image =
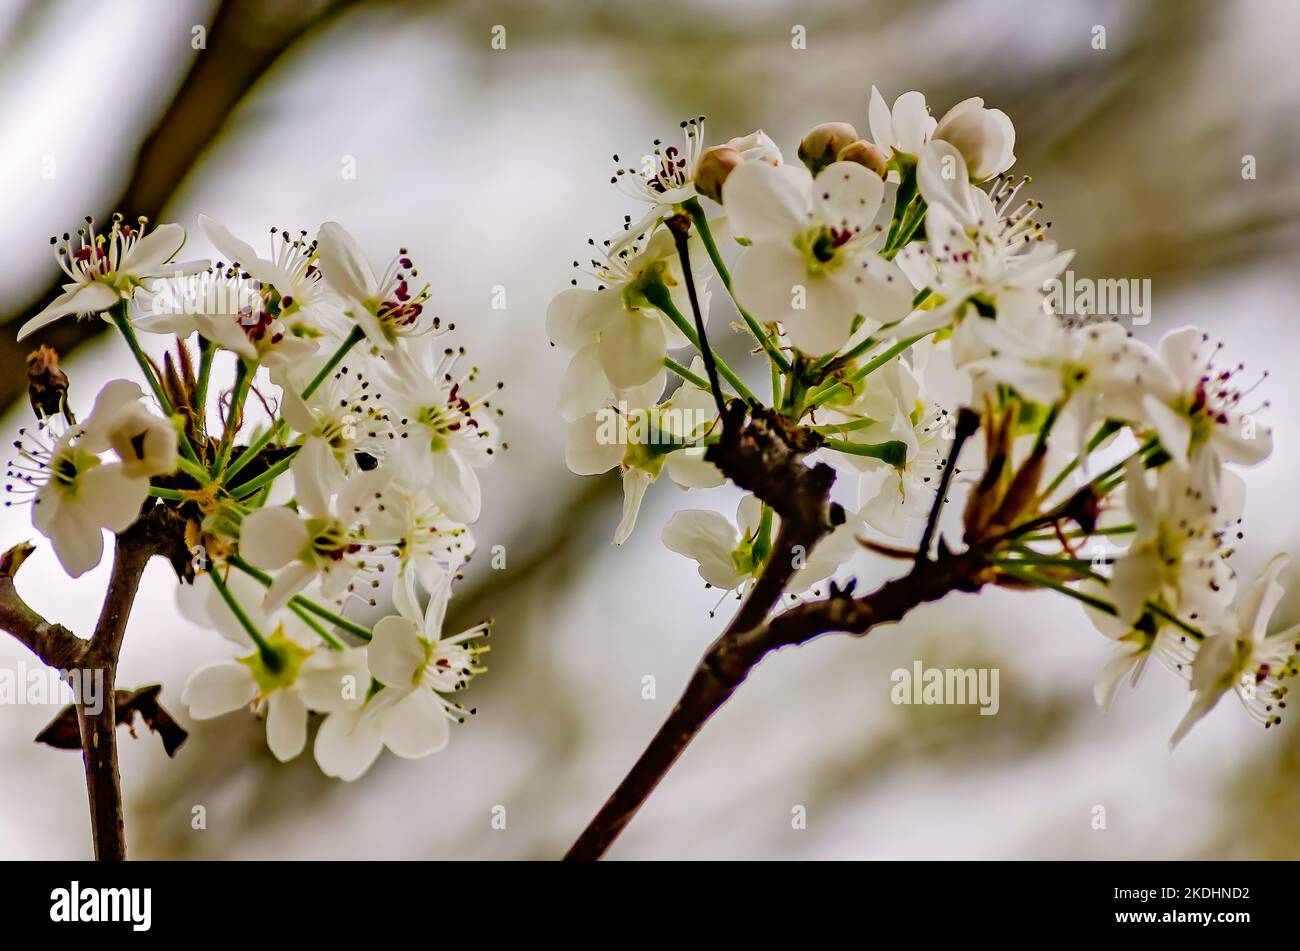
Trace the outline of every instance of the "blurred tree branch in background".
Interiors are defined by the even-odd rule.
[[[357,0],[222,0],[207,28],[206,47],[196,51],[192,66],[154,126],[140,144],[130,179],[120,193],[97,210],[99,219],[119,210],[129,218],[144,216],[156,221],[204,152],[216,141],[232,112],[273,65],[295,45],[345,9],[354,5]],[[108,325],[97,319],[59,322],[19,344],[11,333],[0,334],[0,366],[20,366],[26,353],[44,343],[64,354],[103,331]],[[0,374],[0,406],[9,407],[25,390],[26,382],[22,374]],[[57,279],[16,316],[13,327],[40,311],[60,291],[61,282]],[[21,39],[41,4],[31,4],[14,34]]]

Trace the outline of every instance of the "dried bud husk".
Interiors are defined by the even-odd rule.
[[[837,160],[853,162],[861,165],[879,175],[882,179],[887,175],[889,158],[887,154],[874,144],[866,140],[858,139],[843,147],[837,155]]]
[[[710,146],[700,157],[695,174],[695,185],[698,193],[716,201],[721,201],[722,187],[730,173],[744,161],[740,150],[729,144]]]
[[[1019,404],[1013,401],[1000,413],[995,412],[990,404],[986,403],[985,412],[986,451],[988,462],[984,475],[970,495],[964,517],[964,539],[969,544],[975,544],[987,537],[995,515],[1000,509],[1007,485],[1006,472],[1010,456],[1018,414]]]
[[[70,384],[69,379],[59,366],[58,353],[52,348],[42,345],[27,356],[28,396],[34,412],[40,419],[62,413],[69,424],[76,423],[67,402],[67,394]]]
[[[817,126],[807,133],[801,141],[798,150],[798,157],[814,175],[836,161],[841,150],[858,139],[858,134],[852,125],[842,122],[828,122]]]
[[[1036,499],[1038,488],[1045,465],[1046,455],[1046,443],[1037,444],[1033,451],[1014,476],[998,510],[991,522],[995,525],[1008,528],[1014,525]]]

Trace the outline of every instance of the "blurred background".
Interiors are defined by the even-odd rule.
[[[1276,550],[1300,551],[1294,492],[1300,468],[1288,407],[1300,406],[1297,223],[1300,218],[1300,70],[1294,69],[1300,11],[1290,0],[792,2],[464,0],[460,2],[0,0],[0,237],[0,312],[15,321],[43,306],[56,287],[47,237],[117,210],[191,227],[190,258],[211,253],[193,221],[206,211],[261,247],[266,229],[342,221],[381,262],[405,244],[434,286],[433,301],[492,379],[504,379],[509,451],[486,473],[478,555],[453,603],[455,630],[490,614],[498,620],[489,672],[467,698],[481,711],[441,754],[413,763],[387,756],[354,785],[323,779],[309,755],[282,766],[267,752],[261,723],[241,713],[193,725],[179,702],[180,687],[199,664],[230,655],[225,642],[179,617],[170,567],[151,566],[128,631],[118,685],[165,684],[161,701],[193,731],[177,759],[167,760],[156,737],[120,735],[129,845],[135,858],[554,858],[563,853],[660,724],[730,606],[709,617],[718,596],[657,539],[669,515],[683,506],[735,512],[728,488],[686,496],[665,480],[653,487],[632,541],[611,547],[620,499],[616,478],[581,479],[565,469],[555,399],[566,356],[548,346],[543,315],[590,236],[607,237],[634,208],[608,183],[613,154],[640,156],[655,137],[674,142],[681,117],[706,115],[710,143],[764,127],[792,159],[801,132],[822,120],[847,119],[864,134],[871,84],[889,98],[921,88],[937,114],[972,94],[1009,113],[1018,129],[1016,172],[1031,173],[1058,242],[1078,248],[1077,274],[1153,279],[1154,309],[1145,339],[1189,322],[1226,335],[1233,358],[1272,371],[1259,398],[1272,400],[1277,451],[1249,476],[1248,529],[1235,565],[1249,575]],[[1182,683],[1158,668],[1103,716],[1090,690],[1110,647],[1073,604],[1050,594],[993,593],[944,601],[862,641],[836,637],[770,657],[693,745],[610,854],[619,858],[1300,858],[1300,733],[1293,722],[1265,733],[1228,697],[1171,756],[1166,741],[1190,697]],[[76,858],[90,855],[81,757],[31,743],[57,707],[0,706],[0,858]],[[928,666],[1000,668],[1001,711],[891,705],[889,673],[918,659]],[[35,609],[84,633],[97,615],[108,564],[73,584],[43,544],[19,581]],[[102,381],[134,372],[125,348],[96,322],[63,322],[45,339],[63,351],[75,399],[88,402]],[[4,440],[30,418],[22,388],[24,346],[0,337]],[[0,510],[0,544],[35,536],[24,508]],[[743,362],[743,342],[716,313],[715,333],[732,363]],[[12,639],[0,637],[0,666],[35,663]],[[863,558],[859,587],[873,587],[887,567]],[[1300,603],[1288,596],[1277,621],[1300,620]],[[491,570],[486,550],[504,545],[506,570]],[[207,829],[191,828],[193,806],[205,806]],[[806,49],[791,48],[794,27],[806,30]]]

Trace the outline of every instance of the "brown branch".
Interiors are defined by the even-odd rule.
[[[17,592],[13,578],[22,563],[34,549],[29,543],[22,543],[9,550],[0,560],[0,629],[6,630],[48,666],[59,671],[69,671],[79,665],[86,643],[62,625],[52,624],[30,607]]]
[[[953,555],[941,541],[935,559],[918,558],[910,574],[885,583],[869,596],[854,598],[833,584],[827,599],[795,606],[768,619],[801,561],[792,555],[806,555],[845,518],[842,508],[828,500],[836,472],[825,464],[806,466],[802,458],[822,445],[819,434],[791,423],[773,410],[759,407],[746,424],[744,405],[735,400],[726,412],[720,439],[704,455],[732,481],[772,507],[782,519],[772,554],[732,622],[705,654],[674,709],[635,764],[566,855],[566,860],[594,860],[600,858],[638,811],[690,742],[768,653],[781,647],[801,645],[832,631],[862,636],[879,625],[898,621],[913,609],[955,591],[976,591],[990,579],[987,553],[981,546]],[[954,447],[947,467],[952,470],[962,442],[973,431],[974,417],[961,422],[961,438]]]
[[[567,860],[598,859],[635,814],[706,720],[728,699],[753,665],[770,649],[756,632],[771,630],[763,624],[801,564],[819,541],[845,520],[843,509],[828,502],[835,471],[824,463],[810,468],[802,463],[803,456],[819,447],[822,439],[813,431],[792,425],[771,409],[755,406],[752,418],[746,423],[746,406],[737,399],[727,408],[719,441],[708,448],[704,456],[739,486],[769,505],[782,519],[769,559],[729,626],[705,656],[682,697],[646,751],[568,853]]]
[[[116,738],[116,672],[125,628],[145,566],[159,546],[147,536],[147,519],[142,519],[117,538],[112,573],[99,620],[81,666],[82,676],[103,676],[96,697],[98,710],[93,713],[81,696],[76,702],[85,770],[95,857],[101,861],[120,861],[126,859],[126,848]]]
[[[82,640],[60,625],[50,623],[27,605],[14,587],[14,575],[33,548],[24,542],[0,557],[0,625],[62,676],[73,689],[85,769],[94,853],[98,860],[125,860],[125,842],[116,741],[116,671],[128,619],[146,563],[154,554],[166,554],[174,561],[184,548],[182,515],[168,506],[151,504],[131,527],[117,536],[112,573],[98,623],[91,640]],[[92,697],[84,688],[90,678],[96,681]]]

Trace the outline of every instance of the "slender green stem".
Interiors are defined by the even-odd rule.
[[[178,458],[178,467],[192,477],[202,485],[208,485],[211,481],[211,474],[199,463],[183,456]]]
[[[1155,613],[1176,626],[1197,640],[1202,640],[1206,637],[1203,631],[1187,623],[1165,608],[1163,604],[1156,601],[1148,601],[1147,606]]]
[[[373,634],[369,629],[350,620],[300,595],[295,595],[290,601],[291,608],[295,606],[325,620],[365,641],[371,640]],[[274,582],[270,575],[250,564],[237,555],[227,557],[228,563],[268,587]]]
[[[221,576],[219,571],[212,570],[208,574],[221,597],[254,643],[257,647],[264,660],[274,664],[276,656],[274,651],[258,629],[242,606],[229,590]]]
[[[699,337],[691,323],[677,309],[664,289],[664,293],[655,295],[657,299],[650,302],[666,316],[678,328],[697,350],[701,349]],[[751,402],[758,402],[754,395],[739,377],[721,358],[714,354],[714,361],[719,373],[741,397]]]
[[[1104,582],[1108,580],[1105,576],[1095,571],[1092,567],[1093,562],[1087,559],[1070,558],[1039,554],[1028,549],[1016,548],[1014,558],[997,559],[996,563],[1000,566],[1004,564],[1023,564],[1029,566],[1066,568],[1082,576]]]
[[[161,385],[147,356],[141,347],[128,313],[129,305],[128,301],[122,301],[110,311],[111,318],[122,335],[147,382],[156,400],[166,416],[170,417],[174,415],[174,410]],[[181,455],[193,461],[198,461],[198,456],[183,429],[178,429],[178,447]]]
[[[1017,567],[1013,564],[998,559],[995,564],[999,570],[1020,580],[1040,586],[1049,588],[1111,615],[1119,615],[1117,610],[1111,603],[1076,590],[1063,583]]]
[[[1069,538],[1085,538],[1095,536],[1105,536],[1131,534],[1136,531],[1136,524],[1129,523],[1124,525],[1101,528],[1096,528],[1089,532],[1081,529],[1063,532],[1059,535],[1054,532],[1044,532],[1022,536],[1024,541],[1056,541],[1062,536]]]
[[[708,254],[734,305],[749,329],[773,363],[782,373],[790,371],[790,364],[767,330],[743,308],[734,295],[730,274],[718,249],[703,209],[696,197],[684,202],[682,206],[691,217]]]
[[[243,410],[251,385],[252,378],[257,367],[250,367],[242,358],[237,363],[235,382],[213,471],[214,478],[221,479],[230,457],[236,432],[242,424]]]
[[[170,501],[181,502],[186,498],[178,491],[150,485],[149,490],[149,495],[153,497]]]
[[[214,361],[215,347],[212,343],[200,334],[198,341],[200,356],[200,363],[194,398],[194,411],[201,417],[206,419],[206,403],[212,367]]]
[[[664,364],[666,368],[683,379],[702,389],[709,390],[709,382],[693,372],[681,364],[671,358],[665,357]]]
[[[351,349],[366,336],[360,327],[354,327],[349,335],[326,363],[302,391],[301,396],[304,400],[310,397],[331,374]],[[230,465],[225,474],[227,480],[231,479],[255,458],[271,441],[279,436],[287,427],[282,418],[252,442]]]
[[[833,436],[837,434],[844,434],[866,428],[876,424],[876,420],[868,418],[864,418],[838,423],[806,427],[824,435]]]
[[[899,356],[929,333],[903,338],[855,371],[849,378],[854,383],[860,382],[873,372]],[[833,395],[837,395],[840,391],[851,392],[850,388],[840,381],[836,380],[823,385],[814,391],[807,402],[809,406],[822,405]]]
[[[173,415],[174,410],[161,385],[148,358],[140,344],[128,315],[128,301],[122,301],[112,309],[111,314],[114,323],[126,342],[142,373],[145,377],[155,398],[165,414],[169,416]]]
[[[1106,421],[1099,427],[1086,445],[1084,452],[1073,457],[1053,479],[1042,493],[1040,497],[1044,499],[1049,498],[1081,463],[1093,451],[1107,438],[1119,430],[1123,425],[1110,421]]]
[[[822,443],[826,448],[853,455],[876,458],[898,468],[906,458],[906,444],[896,440],[875,444],[865,444],[829,438]]]
[[[345,650],[345,645],[321,624],[317,621],[300,605],[291,601],[289,607],[298,618],[318,635],[332,650]]]
[[[262,488],[267,487],[290,468],[295,454],[281,460],[256,477],[230,489],[230,494],[237,498],[243,498]]]
[[[891,240],[881,254],[886,260],[892,260],[902,248],[908,244],[925,218],[927,206],[923,199],[917,197],[909,206],[899,220],[899,226],[891,233]]]

